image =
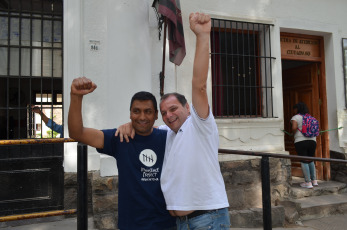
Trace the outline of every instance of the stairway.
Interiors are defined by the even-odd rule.
[[[316,219],[329,216],[338,214],[347,213],[347,185],[343,183],[332,181],[318,181],[319,186],[312,188],[314,189],[301,188],[299,184],[305,180],[302,178],[296,177],[292,177],[292,185],[290,189],[290,196],[289,200],[282,201],[278,204],[285,207],[285,218],[288,223],[297,223],[301,221],[306,220]]]

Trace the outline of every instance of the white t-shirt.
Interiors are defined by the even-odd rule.
[[[173,130],[168,129],[165,154],[161,177],[161,186],[166,202],[168,210],[180,210],[184,211],[191,210],[207,210],[224,208],[229,206],[224,183],[221,173],[218,158],[219,137],[217,126],[211,111],[207,119],[202,119],[198,117],[192,105],[191,114],[184,123],[176,134]]]
[[[297,130],[294,135],[294,143],[307,140],[311,140],[316,141],[316,137],[306,137],[298,130]],[[294,115],[291,119],[291,121],[293,120],[297,122],[298,126],[298,129],[302,130],[302,126],[303,118],[301,115],[297,114],[298,115]]]

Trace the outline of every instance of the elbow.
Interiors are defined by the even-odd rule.
[[[73,133],[75,132],[71,132],[69,128],[69,137],[77,141],[78,141],[76,137],[78,137]]]
[[[80,139],[81,135],[74,129],[69,126],[68,129],[70,139],[71,138],[75,140],[76,141],[80,141]]]
[[[201,92],[202,93],[206,93],[207,91],[207,86],[206,82],[194,81],[194,78],[192,82],[192,87],[197,91]]]

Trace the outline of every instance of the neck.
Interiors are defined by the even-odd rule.
[[[143,132],[137,131],[139,130],[135,131],[136,135],[145,136],[149,136],[153,131],[153,126],[150,131]]]

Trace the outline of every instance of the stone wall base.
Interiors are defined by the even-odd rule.
[[[258,159],[235,161],[228,161],[220,163],[222,174],[224,179],[229,202],[230,205],[229,210],[231,221],[233,227],[243,227],[254,228],[263,226],[262,210],[261,208],[262,204],[260,158]],[[118,212],[118,176],[105,177],[101,177],[99,171],[95,171],[88,174],[88,209],[94,218],[95,229],[106,230],[116,229]],[[271,196],[272,206],[272,223],[274,227],[280,227],[284,225],[285,221],[285,212],[283,206],[275,206],[279,200],[284,200],[288,197],[291,180],[291,165],[289,160],[270,158],[270,165]],[[76,208],[77,200],[77,173],[65,173],[65,208]]]
[[[347,164],[333,163],[331,163],[331,180],[337,181],[342,183],[346,183],[347,185]],[[347,160],[347,154],[343,153],[336,152],[334,151],[330,151],[330,157],[334,159],[336,159]]]
[[[228,213],[230,214],[231,226],[234,228],[258,228],[263,226],[263,210],[260,208],[249,208],[251,209],[243,210],[233,210]],[[272,221],[272,227],[283,227],[285,222],[285,210],[283,206],[273,206],[271,207],[272,211],[272,215],[271,213]]]

